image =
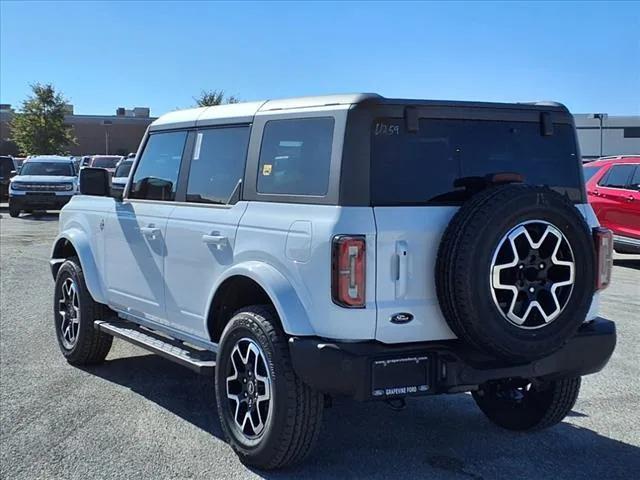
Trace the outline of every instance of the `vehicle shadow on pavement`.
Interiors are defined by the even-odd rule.
[[[502,478],[586,478],[629,478],[631,472],[640,471],[640,448],[602,436],[595,432],[566,422],[545,431],[526,434],[506,431],[492,425],[481,413],[469,394],[409,399],[405,410],[395,411],[382,402],[359,403],[345,399],[336,399],[332,408],[325,409],[323,426],[317,445],[309,457],[302,465],[276,472],[252,471],[263,478],[391,478],[466,478],[479,479]],[[155,354],[109,360],[101,366],[86,368],[88,372],[128,388],[214,436],[223,439],[216,409],[213,378],[198,375]],[[588,415],[575,409],[568,417],[573,422],[587,421]]]
[[[640,270],[640,257],[636,258],[638,259],[614,259],[613,262],[614,266],[618,266],[620,267],[638,270]]]
[[[153,354],[107,360],[104,364],[82,368],[87,372],[109,381],[123,386],[144,397],[207,432],[218,438],[224,438],[217,415],[213,378],[197,374],[186,368]]]

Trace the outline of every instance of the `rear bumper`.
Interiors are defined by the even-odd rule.
[[[377,342],[339,343],[308,337],[292,337],[289,342],[292,361],[294,369],[304,382],[321,392],[350,396],[360,400],[386,398],[395,396],[452,393],[477,389],[478,385],[487,381],[513,377],[526,378],[553,378],[582,376],[600,371],[606,364],[613,353],[616,343],[616,330],[614,322],[599,317],[584,324],[573,338],[561,349],[551,355],[527,364],[512,365],[472,350],[459,341],[433,342],[414,344],[390,345]],[[424,371],[424,383],[405,378],[405,372],[416,367],[419,363]],[[387,365],[394,365],[385,373],[380,370]],[[396,385],[389,379],[397,376]]]
[[[45,195],[41,194],[35,195],[28,195],[11,195],[9,199],[9,204],[15,208],[22,210],[29,209],[43,209],[58,210],[60,209],[69,202],[73,195],[61,195],[51,194]]]

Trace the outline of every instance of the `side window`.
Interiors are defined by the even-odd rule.
[[[128,198],[171,201],[175,199],[181,160],[187,135],[186,131],[178,132],[156,133],[150,135],[135,171]]]
[[[318,196],[326,195],[328,188],[333,137],[334,121],[331,117],[283,120],[273,120],[266,123],[264,129],[260,154],[257,187],[258,193],[273,194]]]
[[[190,167],[186,198],[188,202],[227,204],[230,200],[243,176],[246,158],[249,136],[249,127],[225,127],[198,131]]]
[[[635,165],[627,164],[623,164],[621,165],[614,165],[604,179],[601,182],[599,186],[615,188],[628,188],[630,177],[635,169]]]
[[[630,182],[630,188],[633,190],[640,191],[640,165],[636,165],[635,171]]]

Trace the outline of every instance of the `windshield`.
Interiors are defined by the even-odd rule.
[[[113,176],[116,177],[128,177],[129,174],[132,166],[133,165],[133,161],[123,161],[117,168]]]
[[[94,159],[92,163],[92,167],[101,168],[115,168],[118,163],[121,159],[121,157],[99,157]]]
[[[509,172],[520,174],[527,184],[546,185],[567,193],[573,199],[580,199],[584,188],[580,181],[576,142],[572,125],[555,123],[553,135],[542,136],[539,122],[439,119],[420,119],[418,132],[408,132],[402,119],[376,119],[371,130],[371,194],[374,205],[459,204],[473,194],[471,177],[481,178],[492,174]],[[470,188],[464,188],[460,179],[465,179]]]
[[[602,167],[594,166],[586,166],[583,168],[584,174],[584,178],[585,182],[589,181],[600,169]]]
[[[19,175],[29,175],[52,176],[74,176],[72,165],[70,163],[52,162],[34,162],[30,161],[23,164]]]

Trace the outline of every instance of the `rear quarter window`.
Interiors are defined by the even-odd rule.
[[[325,196],[328,190],[334,127],[334,117],[270,120],[265,124],[260,153],[256,188],[259,193],[267,194],[318,196]]]
[[[461,187],[454,185],[456,181],[468,177],[481,177],[502,172],[520,173],[528,184],[544,185],[556,188],[576,201],[581,199],[584,188],[581,181],[575,136],[572,126],[565,124],[554,124],[554,135],[542,136],[539,122],[526,122],[444,119],[424,119],[419,119],[419,131],[415,133],[406,131],[403,119],[380,119],[375,121],[371,130],[371,192],[373,205],[458,204],[470,196],[470,192]]]

